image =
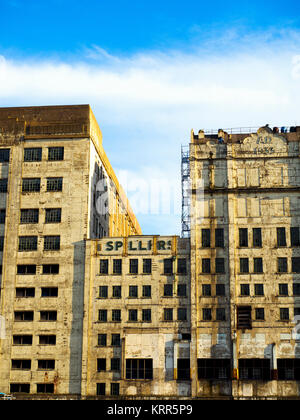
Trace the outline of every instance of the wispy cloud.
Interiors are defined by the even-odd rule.
[[[300,105],[300,33],[292,31],[274,34],[266,33],[258,35],[244,34],[241,40],[235,32],[227,33],[219,39],[208,38],[199,45],[195,44],[186,50],[159,51],[145,52],[129,56],[115,56],[97,46],[90,47],[83,51],[81,56],[71,61],[62,59],[36,59],[31,57],[19,59],[0,57],[0,106],[10,106],[50,104],[90,103],[104,134],[104,143],[113,164],[117,170],[134,171],[137,176],[147,181],[157,173],[161,178],[177,180],[177,195],[180,196],[180,144],[188,142],[191,129],[260,125],[267,123],[279,125],[300,123],[299,109]],[[175,231],[166,233],[178,233],[179,222]]]

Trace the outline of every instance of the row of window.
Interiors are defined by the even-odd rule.
[[[41,186],[41,179],[39,178],[23,178],[22,181],[22,192],[40,192]],[[50,177],[52,178],[47,178],[46,189],[47,192],[51,192],[62,191],[63,182],[63,178],[61,177]],[[3,178],[1,179],[0,180],[0,193],[7,193],[8,189],[8,180],[7,178]]]
[[[25,311],[14,311],[14,321],[34,321],[34,311],[27,310]],[[57,321],[57,311],[51,310],[44,310],[40,311],[40,321]]]
[[[18,249],[20,252],[25,251],[36,251],[38,248],[38,236],[20,236],[19,239],[19,247]],[[55,250],[60,250],[60,236],[56,235],[52,235],[48,236],[44,236],[44,250],[52,251]]]
[[[214,312],[213,308],[202,308],[202,321],[226,321],[226,312],[225,308],[215,308],[215,316],[213,316]],[[278,311],[279,316],[278,321],[290,321],[290,308],[279,308],[279,313]],[[265,321],[265,308],[261,307],[259,308],[254,308],[255,316],[254,320],[261,321]],[[242,329],[244,324],[243,323],[246,317],[250,323],[252,319],[251,311],[253,310],[250,309],[248,314],[240,313],[240,318],[238,315],[238,323]],[[294,308],[294,317],[300,315],[300,308]],[[249,327],[244,327],[247,329]]]
[[[24,162],[34,162],[41,161],[42,159],[42,148],[40,147],[36,147],[32,148],[24,148]],[[59,161],[64,159],[64,147],[48,147],[48,161]],[[0,149],[0,163],[4,163],[9,162],[10,154],[10,149]]]
[[[209,274],[213,273],[220,274],[225,273],[225,258],[215,258],[215,271],[212,270],[211,258],[202,258],[201,265],[201,270],[202,274]],[[277,269],[276,273],[288,273],[288,257],[277,257]],[[259,274],[264,272],[263,267],[263,258],[257,257],[253,259],[251,274]],[[239,274],[249,274],[250,272],[249,257],[244,257],[239,259]],[[292,273],[300,273],[300,257],[291,257],[291,263],[290,268]]]
[[[163,274],[174,274],[174,258],[165,258],[163,262],[164,269]],[[185,258],[177,258],[177,274],[187,275],[187,262]],[[144,258],[142,262],[142,274],[152,274],[152,258]],[[139,261],[137,258],[129,259],[129,274],[139,274]],[[111,274],[122,274],[122,259],[113,259],[112,271]],[[100,274],[109,275],[109,259],[100,259]]]
[[[111,298],[122,298],[122,286],[118,285],[111,287]],[[128,298],[138,298],[139,294],[138,291],[139,287],[135,285],[128,285]],[[177,284],[177,297],[187,297],[187,284]],[[163,297],[170,297],[174,296],[173,284],[165,284],[164,288]],[[151,290],[151,285],[142,285],[142,298],[151,298],[152,293]],[[108,294],[109,286],[99,286],[99,298],[106,299],[109,297]]]
[[[203,248],[210,248],[212,245],[212,236],[211,229],[201,229],[201,244]],[[287,242],[286,227],[277,227],[276,231],[277,235],[277,247],[287,247]],[[263,247],[262,234],[262,228],[252,228],[252,247]],[[290,246],[300,246],[300,227],[290,227]],[[249,247],[249,237],[248,228],[239,228],[239,247]],[[214,246],[224,248],[224,228],[217,228],[214,232]]]
[[[37,265],[31,264],[19,264],[21,265],[17,265],[17,274],[20,275],[35,275],[37,270]],[[42,270],[41,274],[59,274],[59,264],[43,264],[42,266]]]
[[[282,283],[278,285],[278,296],[289,296],[289,283]],[[253,285],[253,296],[264,296],[264,284],[259,283]],[[213,296],[212,291],[212,284],[202,284],[202,296],[208,297]],[[240,296],[251,296],[250,292],[251,286],[250,284],[240,284]],[[215,296],[225,296],[225,284],[216,284]],[[293,296],[300,296],[300,284],[294,282],[293,287]]]
[[[20,223],[23,224],[32,224],[39,223],[39,209],[21,209],[20,218]],[[61,208],[49,208],[45,209],[45,223],[60,223],[61,221]],[[0,224],[1,222],[1,209],[0,211]]]
[[[128,313],[127,322],[152,322],[152,309],[142,309],[140,318],[138,309],[130,309],[126,312]],[[111,315],[110,316],[110,321],[108,318],[108,309],[100,309],[98,312],[98,322],[104,323],[107,322],[122,322],[122,313],[121,309],[114,309],[110,310]],[[174,321],[174,308],[163,308],[163,316],[162,321]],[[177,321],[188,321],[188,313],[187,308],[177,308]]]

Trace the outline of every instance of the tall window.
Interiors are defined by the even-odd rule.
[[[210,259],[208,258],[203,258],[202,261],[202,273],[206,273],[207,274],[211,272],[211,268]]]
[[[240,258],[240,273],[249,273],[249,259],[247,258]]]
[[[104,259],[106,260],[100,260],[100,274],[108,274],[108,259]]]
[[[210,247],[210,229],[202,229],[202,247]]]
[[[129,269],[130,274],[138,274],[138,259],[130,259],[130,264],[129,268],[130,270]]]
[[[168,259],[164,259],[164,274],[173,274],[173,259],[171,258],[166,258]]]
[[[216,229],[215,230],[215,247],[219,247],[224,248],[224,229],[222,228],[218,228]]]
[[[122,259],[114,259],[113,262],[113,274],[122,274]]]
[[[255,258],[253,259],[254,265],[254,273],[263,273],[263,262],[262,258]]]
[[[286,273],[287,271],[287,258],[285,257],[280,257],[278,258],[277,259],[278,273]]]
[[[290,228],[291,242],[291,246],[300,246],[300,240],[299,227],[292,227]]]
[[[239,228],[239,246],[242,247],[248,247],[248,229],[246,228]]]
[[[7,193],[8,179],[4,178],[2,179],[0,179],[0,193]]]
[[[152,260],[150,259],[143,259],[143,274],[151,274],[152,264]]]
[[[286,245],[286,232],[285,227],[281,227],[277,228],[277,246],[280,247],[285,247]]]
[[[262,239],[261,228],[253,228],[253,247],[261,247],[262,245]]]

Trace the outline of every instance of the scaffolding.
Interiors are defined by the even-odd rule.
[[[191,196],[190,179],[190,169],[189,150],[189,146],[181,146],[181,177],[182,199],[182,205],[181,228],[181,234],[182,238],[190,238],[190,222],[191,224],[190,215]]]

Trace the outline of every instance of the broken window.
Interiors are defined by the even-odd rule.
[[[165,284],[164,287],[164,297],[172,297],[173,295],[173,285],[171,284]]]
[[[42,345],[56,345],[56,335],[40,335],[39,338],[39,344]]]
[[[255,296],[264,296],[264,285],[262,284],[255,284],[254,287]]]
[[[7,193],[8,179],[3,179],[5,178],[1,179],[0,180],[0,193]]]
[[[30,370],[31,368],[31,360],[12,359],[11,362],[11,367],[12,369],[21,370]]]
[[[180,297],[186,297],[187,295],[187,289],[186,284],[178,284],[177,289],[177,296]]]
[[[248,284],[241,284],[240,287],[240,295],[243,296],[250,296],[250,285]]]
[[[32,162],[41,161],[42,159],[42,148],[24,148],[24,162]]]
[[[300,246],[300,240],[299,227],[291,227],[290,230],[291,242],[291,246]]]
[[[211,243],[210,236],[211,236],[210,233],[210,229],[202,229],[202,247],[205,248],[210,247],[210,241]]]
[[[204,273],[209,274],[211,271],[211,263],[210,258],[203,258],[202,261],[202,273]]]
[[[36,265],[18,265],[17,268],[17,274],[22,275],[31,275],[36,274]]]
[[[248,247],[248,229],[246,228],[239,228],[239,246],[242,247]]]
[[[32,311],[15,311],[14,314],[14,320],[17,321],[33,321],[34,317],[34,312]]]
[[[288,284],[286,283],[284,284],[279,284],[279,295],[282,296],[288,296]]]
[[[153,379],[153,360],[151,359],[126,359],[126,379],[149,379],[149,380]]]
[[[225,273],[225,259],[223,258],[216,258],[215,261],[215,272],[218,273]]]
[[[219,321],[226,321],[226,312],[225,308],[216,308],[216,320]]]
[[[289,308],[280,308],[280,320],[283,321],[288,321],[289,319]]]
[[[130,274],[138,274],[138,259],[130,259],[129,264],[130,262],[129,269]]]
[[[49,147],[48,150],[48,160],[51,161],[59,161],[64,159],[64,147]]]
[[[21,224],[25,224],[38,223],[39,221],[39,209],[21,209],[20,222]]]
[[[265,313],[264,308],[256,308],[255,311],[255,319],[258,320],[262,321],[265,320]]]
[[[32,335],[14,335],[13,338],[13,345],[32,345]]]
[[[40,320],[43,321],[56,321],[57,319],[57,311],[41,311],[40,314]]]
[[[300,273],[300,258],[298,257],[292,257],[292,272],[295,273]]]
[[[253,228],[253,247],[262,247],[262,237],[261,228]]]
[[[19,239],[19,249],[17,249],[21,252],[22,251],[36,251],[37,249],[37,236],[20,236]]]
[[[180,358],[181,359],[177,359],[177,379],[180,380],[190,380],[190,359],[186,359]]]
[[[211,321],[212,319],[212,312],[211,308],[203,308],[202,311],[202,317],[203,321]]]
[[[30,393],[30,384],[26,383],[11,383],[10,386],[10,393]]]
[[[97,383],[97,387],[96,394],[99,396],[105,396],[106,394],[106,384],[104,383]]]
[[[42,360],[38,360],[38,369],[41,370],[54,370],[55,368],[55,360],[51,359],[44,360],[40,359]]]
[[[270,361],[269,359],[239,359],[238,363],[239,367],[239,373],[240,379],[245,380],[270,380],[271,376]]]
[[[17,298],[21,298],[34,297],[35,295],[35,289],[33,288],[16,288],[16,296]]]
[[[216,296],[225,296],[225,284],[223,284],[219,283],[221,284],[216,284]]]
[[[177,273],[180,274],[185,275],[187,273],[187,269],[186,260],[185,258],[178,258],[177,263]]]
[[[285,257],[278,257],[277,260],[277,265],[278,273],[286,273],[287,271],[287,258]]]
[[[177,320],[180,321],[187,321],[187,309],[185,308],[178,308],[177,311]]]
[[[54,384],[52,383],[39,383],[41,384],[37,384],[37,393],[41,393],[50,394],[54,393]]]
[[[223,379],[231,379],[231,359],[197,359],[198,373],[198,379],[210,379],[214,380]]]
[[[240,329],[251,329],[252,327],[251,307],[249,306],[238,306],[237,309],[237,328]]]
[[[211,296],[211,285],[209,284],[203,284],[202,287],[202,295],[205,296]]]
[[[299,381],[300,379],[300,359],[294,359],[290,358],[292,359],[277,359],[278,376],[278,380],[295,380]]]
[[[104,358],[98,358],[97,361],[97,371],[99,372],[106,371],[106,359]]]
[[[285,247],[286,245],[286,232],[285,227],[278,227],[277,230],[277,246],[280,247]]]
[[[42,274],[59,274],[59,264],[44,264]]]

